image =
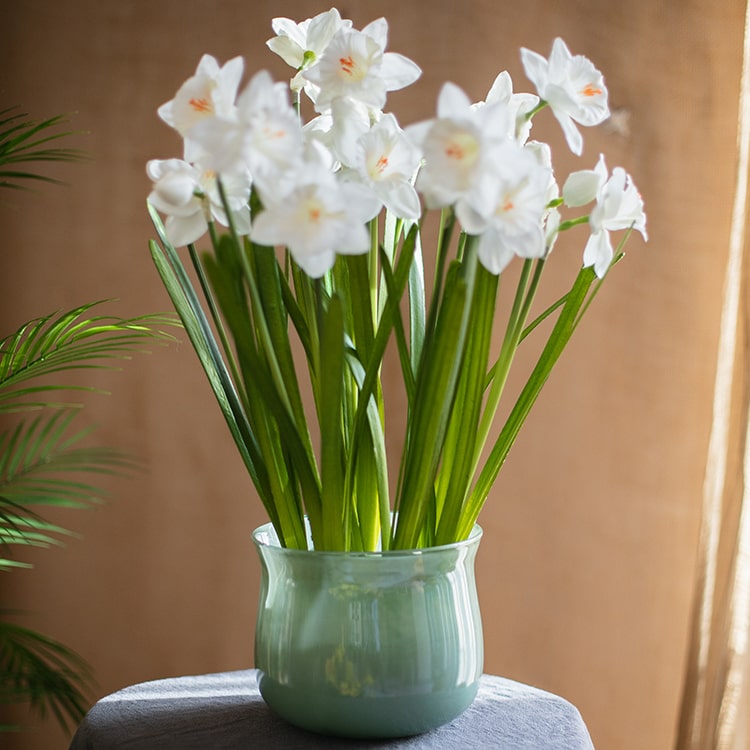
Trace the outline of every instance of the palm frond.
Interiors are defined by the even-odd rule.
[[[51,713],[65,730],[78,724],[83,717],[90,702],[86,695],[94,688],[90,666],[76,653],[59,642],[28,628],[7,621],[8,612],[0,611],[0,705],[27,703],[42,716]],[[22,727],[0,726],[0,732]]]
[[[162,343],[176,340],[164,328],[179,325],[177,316],[168,314],[159,314],[127,318],[104,316],[90,316],[90,310],[102,302],[97,302],[38,318],[24,324],[16,331],[0,341],[0,413],[61,404],[29,401],[29,397],[44,391],[75,390],[96,390],[89,386],[73,386],[57,383],[45,383],[22,387],[29,380],[69,370],[114,369],[117,361],[129,359],[135,352],[144,352],[147,340]]]
[[[58,179],[24,169],[18,170],[12,165],[43,162],[68,162],[83,161],[88,158],[85,152],[79,149],[49,145],[53,142],[83,132],[67,130],[53,131],[57,127],[69,121],[66,115],[59,115],[41,120],[29,119],[26,113],[15,112],[15,108],[0,109],[0,188],[29,189],[22,183],[33,180],[55,183],[62,183]]]
[[[71,428],[79,410],[68,409],[38,416],[30,421],[22,421],[13,429],[0,433],[0,550],[5,554],[0,561],[0,570],[18,566],[8,556],[12,545],[47,547],[62,544],[62,538],[73,534],[69,530],[44,520],[35,509],[42,507],[87,508],[99,502],[107,495],[103,489],[90,481],[82,481],[78,475],[85,474],[111,475],[128,472],[139,465],[136,460],[116,450],[98,446],[88,447],[80,444],[90,433],[91,429],[77,430]]]

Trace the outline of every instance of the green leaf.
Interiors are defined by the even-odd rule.
[[[348,498],[344,498],[344,450],[342,428],[342,405],[344,366],[344,344],[343,311],[341,300],[337,295],[330,299],[323,318],[320,359],[321,367],[318,396],[318,411],[320,415],[321,457],[321,494],[326,500],[323,510],[323,520],[322,537],[324,548],[330,550],[344,550],[350,548],[351,540],[346,537],[347,522],[353,512]]]
[[[72,136],[82,131],[53,131],[58,126],[68,121],[64,114],[41,120],[28,120],[25,113],[12,114],[14,107],[0,111],[0,167],[0,188],[29,189],[22,183],[30,181],[41,181],[60,184],[60,180],[41,174],[25,170],[9,169],[5,166],[31,162],[77,162],[86,160],[87,156],[82,150],[65,147],[49,147],[49,143]]]
[[[382,550],[389,549],[390,509],[388,467],[384,429],[381,414],[375,400],[372,396],[368,399],[366,411],[369,434],[360,436],[363,445],[357,456],[356,470],[346,474],[345,497],[354,492],[357,497],[357,525],[359,529],[362,549],[371,550],[375,548],[379,537]],[[349,347],[346,354],[346,362],[359,389],[363,386],[365,375],[364,369],[354,349]],[[353,480],[357,484],[353,491],[349,485]],[[371,479],[373,473],[375,478],[375,492]],[[373,502],[373,493],[376,498],[377,506]],[[363,469],[365,461],[369,466]],[[377,507],[377,513],[373,511]]]
[[[173,336],[161,329],[178,324],[174,316],[150,315],[126,319],[91,315],[92,309],[103,302],[98,302],[80,306],[71,310],[39,318],[24,324],[16,331],[0,340],[0,412],[14,411],[30,407],[25,399],[30,395],[44,391],[77,390],[96,390],[91,387],[62,384],[50,382],[22,388],[26,382],[64,371],[92,369],[112,369],[114,362],[130,358],[134,353],[145,351],[146,342],[162,344],[175,340]]]
[[[274,378],[269,361],[259,350],[255,335],[257,325],[246,296],[240,262],[230,237],[215,242],[216,257],[205,256],[206,269],[215,295],[235,345],[245,396],[243,404],[238,403],[256,450],[255,465],[261,468],[267,483],[265,487],[256,487],[283,544],[296,547],[306,547],[306,537],[294,482],[300,480],[311,520],[319,516],[319,489],[311,447],[306,431],[301,434],[291,410],[285,386],[279,391],[280,378]],[[254,310],[263,314],[262,308],[258,303]],[[220,359],[215,366],[224,367]]]
[[[273,249],[252,244],[251,248],[257,280],[257,288],[261,296],[261,304],[271,345],[278,364],[278,368],[296,425],[304,443],[312,455],[312,448],[289,338],[288,321],[278,264]]]
[[[0,611],[0,705],[27,703],[41,716],[51,713],[63,729],[70,731],[81,721],[91,701],[90,695],[94,685],[90,666],[75,652],[61,643],[35,631],[7,621],[8,612]]]
[[[461,539],[469,534],[496,478],[524,422],[556,363],[564,350],[580,320],[580,312],[586,303],[589,290],[596,277],[592,268],[583,268],[579,273],[568,295],[546,344],[530,376],[518,397],[498,437],[467,501],[459,533]]]
[[[203,313],[194,290],[176,252],[167,239],[160,220],[154,210],[149,206],[152,218],[163,243],[161,248],[154,240],[149,243],[152,258],[206,374],[215,397],[244,463],[265,505],[270,495],[269,480],[260,457],[260,451],[232,380],[221,356],[209,325]],[[272,506],[266,505],[268,512],[273,513]]]
[[[401,549],[416,548],[422,542],[431,543],[437,529],[427,527],[426,520],[431,513],[436,518],[434,487],[449,418],[455,394],[460,364],[464,349],[477,265],[473,237],[463,263],[454,262],[448,271],[444,292],[433,335],[426,340],[422,360],[417,374],[416,393],[410,418],[402,465],[402,480],[397,500],[398,522],[393,540],[393,547]]]
[[[123,453],[98,446],[91,447],[81,446],[82,441],[91,433],[91,429],[71,430],[73,421],[80,413],[75,410],[65,410],[40,415],[31,421],[21,421],[14,429],[0,433],[0,546],[6,554],[10,545],[33,546],[59,545],[62,537],[71,535],[71,531],[46,521],[33,509],[40,507],[87,508],[103,499],[106,493],[98,485],[65,477],[71,474],[76,477],[81,474],[121,474],[137,467],[138,463]]]
[[[401,368],[408,404],[412,404],[415,392],[415,373],[416,369],[412,355],[406,342],[406,336],[403,326],[403,322],[400,315],[395,315],[394,320],[394,327]],[[382,271],[389,297],[396,299],[400,297],[388,257],[382,252],[381,257]],[[409,279],[414,275],[410,270]],[[416,345],[421,349],[421,342]]]
[[[472,480],[474,450],[478,435],[478,426],[481,412],[484,383],[491,343],[499,277],[479,267],[472,300],[465,350],[462,357],[455,403],[451,414],[444,447],[436,494],[438,525],[436,544],[448,544],[459,540],[457,535],[463,510],[463,504]]]

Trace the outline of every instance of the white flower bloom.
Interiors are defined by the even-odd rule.
[[[446,82],[439,93],[437,119],[409,127],[406,132],[422,149],[424,162],[415,185],[424,198],[429,209],[455,205],[458,214],[486,216],[494,210],[491,191],[494,168],[498,158],[497,152],[501,145],[509,140],[508,134],[513,128],[510,110],[503,104],[493,103],[475,109],[465,93],[456,85]]]
[[[296,69],[301,69],[310,58],[314,59],[320,56],[336,32],[341,28],[351,28],[352,21],[342,19],[338,10],[333,7],[330,11],[321,13],[298,24],[289,18],[281,17],[272,19],[272,29],[278,35],[266,42],[267,46],[284,60],[287,64]]]
[[[375,195],[380,203],[399,218],[417,221],[421,213],[420,201],[412,182],[420,161],[420,154],[417,148],[410,142],[392,114],[387,114],[366,133],[358,138],[357,145],[357,156],[351,176],[367,186]]]
[[[205,151],[207,163],[217,172],[223,175],[241,163],[249,170],[254,183],[260,187],[282,183],[302,157],[303,138],[299,120],[288,99],[288,92],[285,83],[274,83],[268,71],[260,71],[251,80],[237,101],[236,116],[231,119],[215,118],[201,122],[188,133]]]
[[[195,74],[182,85],[173,99],[159,107],[158,113],[162,120],[175,129],[183,136],[197,123],[208,118],[217,117],[231,117],[244,65],[241,57],[234,58],[221,67],[212,55],[203,55],[197,67]]]
[[[361,31],[342,27],[336,33],[317,62],[302,72],[302,77],[319,87],[315,101],[316,109],[323,113],[337,97],[347,97],[359,101],[376,110],[382,109],[385,103],[387,92],[400,89],[414,82],[421,73],[420,68],[409,59],[396,53],[384,52],[387,41],[387,22],[383,18],[369,24]]]
[[[526,93],[513,93],[511,77],[507,71],[503,71],[496,77],[484,102],[479,102],[473,106],[478,107],[498,103],[508,107],[512,115],[513,131],[507,135],[516,138],[522,145],[527,140],[531,129],[532,123],[528,116],[539,103],[539,97],[535,95]]]
[[[466,231],[473,233],[487,224],[481,234],[478,246],[478,256],[481,263],[493,274],[501,273],[514,256],[526,258],[543,258],[547,251],[544,227],[551,176],[551,171],[539,161],[538,155],[509,141],[501,148],[494,176],[493,211],[488,217],[477,217],[477,225],[473,226],[471,217],[459,217]]]
[[[332,267],[336,254],[360,254],[369,251],[370,239],[366,224],[379,212],[379,205],[362,185],[338,181],[332,173],[320,169],[320,165],[314,162],[300,167],[297,185],[289,192],[264,203],[264,208],[254,220],[251,235],[253,241],[263,245],[287,247],[298,265],[311,277],[318,278]]]
[[[608,174],[603,155],[600,155],[599,161],[593,170],[581,170],[570,174],[563,187],[563,200],[568,207],[577,207],[585,205],[595,199],[601,187],[606,181]]]
[[[560,190],[554,175],[551,150],[548,144],[542,142],[530,141],[523,148],[535,156],[539,164],[547,170],[549,176],[545,199],[546,207],[558,200],[560,195]],[[550,254],[557,239],[561,217],[557,208],[548,208],[543,219],[543,224],[546,250],[545,257]]]
[[[157,210],[167,215],[165,226],[168,238],[173,245],[178,247],[196,242],[207,230],[209,218],[225,226],[229,224],[218,189],[215,172],[198,167],[177,159],[152,160],[147,163],[147,174],[154,184],[148,200]],[[230,210],[233,224],[240,235],[247,235],[250,230],[250,215],[248,205],[250,190],[249,175],[242,173],[234,173],[221,177]]]
[[[632,228],[640,232],[647,241],[646,220],[642,199],[629,175],[621,167],[616,167],[609,179],[600,186],[596,199],[596,204],[589,217],[591,235],[584,250],[583,263],[584,267],[593,266],[596,274],[600,279],[604,276],[613,259],[613,250],[609,234],[612,231],[623,230]]]
[[[268,40],[266,45],[299,73],[292,79],[292,91],[298,91],[304,87],[307,94],[314,101],[317,95],[318,88],[301,77],[301,70],[313,64],[323,53],[334,34],[341,28],[351,28],[353,22],[341,19],[338,9],[332,9],[298,24],[288,18],[280,17],[272,20],[272,27],[277,36]]]
[[[353,166],[357,159],[359,138],[369,132],[374,120],[380,118],[380,113],[372,110],[362,103],[347,97],[340,97],[332,101],[330,109],[330,129],[328,135],[329,146],[336,159],[346,166]]]
[[[533,155],[537,161],[546,171],[548,175],[548,182],[546,194],[546,202],[547,204],[559,198],[560,191],[554,175],[552,164],[552,155],[550,147],[547,143],[536,141],[530,141],[523,146],[523,150]]]
[[[535,85],[540,97],[549,104],[563,131],[571,151],[580,156],[584,142],[574,122],[586,126],[600,124],[609,116],[608,95],[602,75],[586,57],[579,55],[573,56],[561,38],[555,38],[549,60],[530,50],[522,48],[521,57],[526,74]]]

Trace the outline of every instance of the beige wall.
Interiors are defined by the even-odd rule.
[[[557,34],[604,70],[621,127],[587,133],[584,158],[576,162],[559,150],[559,171],[593,165],[600,151],[633,173],[649,210],[650,243],[633,242],[535,408],[484,513],[479,575],[486,634],[486,670],[560,693],[580,707],[598,750],[665,750],[672,742],[681,687],[735,163],[734,151],[744,9],[741,0],[630,0],[411,2],[387,0],[339,6],[359,26],[383,14],[391,23],[391,48],[414,58],[426,71],[423,80],[388,103],[404,123],[431,115],[441,81],[453,79],[478,100],[502,67],[510,69],[518,89],[526,87],[517,56],[521,45],[546,53]],[[121,372],[91,376],[114,395],[92,400],[88,417],[100,425],[99,438],[144,457],[150,466],[142,476],[110,483],[112,501],[97,511],[66,517],[84,536],[64,549],[40,553],[36,571],[2,579],[3,604],[37,612],[29,621],[77,648],[95,667],[102,694],[143,679],[250,667],[258,568],[248,536],[264,518],[187,343],[137,359]],[[30,317],[98,298],[118,298],[111,310],[134,315],[167,309],[168,302],[147,253],[145,160],[178,155],[178,143],[154,112],[192,71],[203,51],[224,59],[242,53],[251,70],[268,66],[278,77],[289,74],[262,45],[277,14],[301,19],[327,8],[317,3],[173,0],[67,1],[28,0],[0,4],[0,94],[2,107],[17,103],[36,117],[76,110],[75,126],[91,132],[79,141],[94,155],[93,164],[58,168],[71,187],[42,187],[36,195],[4,195],[0,211],[0,331],[6,333]],[[576,264],[579,247],[556,249],[562,277]],[[25,738],[17,747],[52,747],[63,741]],[[560,143],[556,127],[541,130]]]

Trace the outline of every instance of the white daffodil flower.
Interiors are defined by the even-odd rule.
[[[481,233],[478,246],[478,257],[483,266],[493,274],[501,273],[513,257],[534,258],[544,257],[547,251],[547,244],[545,240],[544,221],[547,209],[551,172],[532,151],[519,147],[515,142],[507,142],[498,152],[498,160],[493,183],[493,211],[489,217],[479,217],[478,229],[485,223],[486,227]],[[466,216],[461,222],[467,232],[474,233],[471,220]]]
[[[359,137],[357,144],[357,156],[350,177],[359,181],[373,192],[382,207],[382,204],[397,217],[408,220],[416,221],[421,213],[420,200],[412,182],[420,161],[420,152],[407,137],[392,114],[387,114],[366,133]]]
[[[334,8],[298,23],[286,17],[280,17],[272,19],[272,28],[277,36],[270,39],[266,42],[267,46],[284,60],[287,64],[296,69],[301,69],[310,58],[314,59],[320,56],[336,32],[341,28],[351,28],[352,24],[351,20],[343,20],[338,10]]]
[[[602,75],[586,57],[579,55],[573,56],[562,39],[555,38],[549,60],[525,47],[521,49],[521,58],[526,74],[536,87],[540,98],[548,103],[561,126],[567,142],[572,152],[579,156],[582,152],[583,142],[582,137],[575,124],[591,126],[601,123],[609,116],[608,94]]]
[[[255,75],[238,98],[235,117],[231,119],[215,118],[201,122],[189,131],[190,138],[200,145],[206,154],[205,158],[210,167],[222,175],[242,164],[249,170],[254,183],[259,186],[283,181],[302,158],[303,137],[299,120],[289,101],[287,87],[282,83],[274,83],[269,73],[263,70]]]
[[[514,127],[509,136],[517,139],[519,143],[523,145],[529,136],[532,125],[532,121],[528,116],[539,103],[539,97],[533,94],[513,92],[512,79],[507,71],[502,71],[495,79],[484,101],[476,103],[474,107],[480,107],[489,104],[499,103],[505,105],[512,114]]]
[[[208,221],[213,219],[224,226],[229,226],[217,185],[216,173],[177,159],[152,160],[147,163],[147,174],[154,184],[148,200],[156,209],[167,216],[165,227],[168,238],[173,245],[178,247],[194,243],[207,231]],[[249,175],[242,173],[232,173],[221,177],[230,210],[232,222],[239,235],[248,235],[250,230],[250,214],[248,204],[250,193]]]
[[[297,185],[287,194],[264,196],[264,209],[255,217],[250,236],[253,241],[262,245],[287,247],[298,265],[311,277],[319,278],[332,267],[337,253],[346,254],[362,254],[370,249],[370,239],[366,224],[377,215],[380,205],[363,185],[338,180],[332,173],[320,169],[320,165],[314,161],[310,164],[301,166],[297,173]]]
[[[596,197],[596,203],[589,217],[591,234],[584,250],[583,263],[584,267],[593,266],[597,276],[602,279],[613,260],[613,250],[609,232],[633,228],[639,232],[647,242],[646,218],[642,199],[630,176],[621,167],[616,167],[607,181],[602,184]]]
[[[385,104],[387,92],[400,89],[414,82],[421,74],[420,68],[413,62],[402,55],[385,51],[387,40],[387,22],[383,18],[369,24],[361,31],[342,27],[336,33],[317,62],[302,72],[302,77],[319,87],[315,102],[316,111],[323,113],[337,97],[348,97],[380,111]]]
[[[545,198],[546,207],[557,202],[560,195],[560,190],[553,171],[551,149],[547,143],[535,141],[530,141],[524,146],[524,150],[534,155],[540,165],[547,170],[549,178]],[[557,208],[547,208],[542,222],[544,230],[546,251],[545,258],[550,254],[557,239],[561,216]]]
[[[203,55],[197,67],[195,74],[183,84],[172,99],[159,107],[158,114],[162,120],[175,129],[184,137],[198,122],[215,117],[232,118],[236,95],[243,72],[244,63],[241,57],[234,58],[221,67],[212,55]]]
[[[373,123],[381,117],[381,112],[372,110],[364,104],[360,102],[347,97],[340,97],[333,100],[329,109],[330,117],[330,127],[328,135],[328,142],[332,152],[337,160],[342,164],[348,167],[353,166],[357,159],[359,139],[369,131]],[[326,118],[327,114],[320,117]]]
[[[603,155],[600,155],[599,161],[593,170],[582,170],[571,173],[568,177],[563,187],[563,200],[568,207],[577,207],[585,205],[596,199],[602,185],[606,182],[608,174]]]
[[[292,80],[291,87],[294,92],[304,89],[313,102],[317,97],[318,87],[302,78],[301,71],[310,66],[322,55],[331,39],[340,28],[352,28],[352,22],[341,18],[339,11],[333,8],[327,12],[321,13],[298,24],[289,18],[281,17],[272,20],[272,28],[277,36],[268,40],[267,46],[298,72]]]
[[[417,179],[416,188],[424,197],[428,208],[440,208],[455,204],[458,216],[487,217],[494,209],[492,198],[493,171],[498,159],[497,153],[502,144],[509,141],[509,133],[513,132],[513,117],[508,107],[500,103],[487,104],[478,108],[473,107],[467,95],[456,84],[446,83],[439,93],[437,119],[409,127],[406,132],[422,150],[424,162]]]

